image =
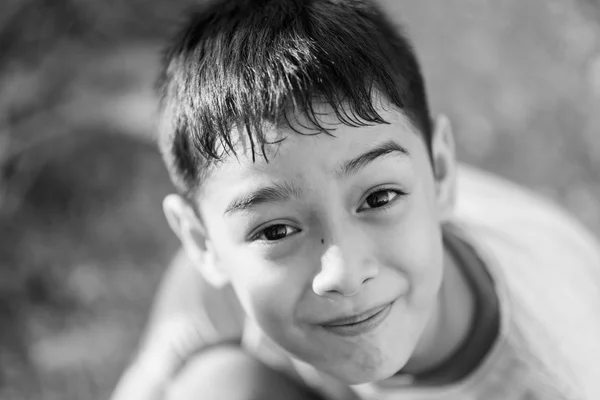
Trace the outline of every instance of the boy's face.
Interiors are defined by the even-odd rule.
[[[336,124],[335,138],[327,135],[303,136],[288,129],[273,131],[273,139],[282,135],[287,138],[278,146],[267,147],[269,163],[259,156],[254,164],[247,153],[224,161],[212,171],[203,188],[198,204],[207,237],[207,247],[214,264],[231,282],[244,308],[268,336],[292,354],[319,369],[351,384],[384,379],[403,367],[413,352],[428,320],[434,310],[442,276],[443,253],[440,224],[440,209],[430,160],[423,138],[411,128],[406,117],[393,109],[378,109],[384,119],[391,123],[355,128],[339,124],[329,108],[323,107],[323,123]]]

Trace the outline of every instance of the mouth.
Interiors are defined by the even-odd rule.
[[[370,332],[376,329],[388,316],[394,302],[393,302],[377,307],[357,315],[332,320],[319,325],[327,331],[342,336],[356,336]]]

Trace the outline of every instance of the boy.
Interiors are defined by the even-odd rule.
[[[173,298],[190,295],[191,312],[165,301],[147,345],[115,394],[115,398],[230,399],[255,398],[408,399],[600,399],[600,265],[599,245],[576,223],[550,205],[514,185],[455,163],[452,130],[444,116],[431,121],[419,66],[409,43],[370,1],[307,0],[232,0],[212,5],[191,20],[166,54],[162,90],[161,150],[178,193],[165,198],[164,211],[201,280],[185,275],[168,284]],[[173,355],[179,350],[188,361],[176,371]]]

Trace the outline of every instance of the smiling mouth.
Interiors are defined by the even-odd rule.
[[[370,332],[376,329],[386,318],[388,316],[394,302],[381,306],[357,315],[333,320],[319,326],[332,333],[343,336],[356,336]]]

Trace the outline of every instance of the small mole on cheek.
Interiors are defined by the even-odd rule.
[[[321,239],[321,244],[324,244],[324,238]]]

